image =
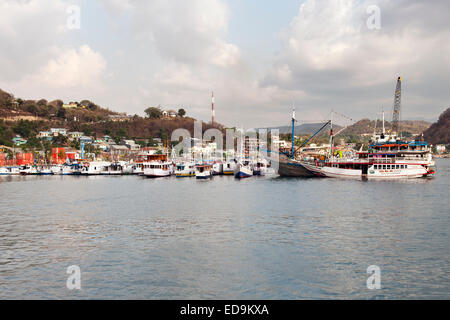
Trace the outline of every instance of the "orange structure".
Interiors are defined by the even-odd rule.
[[[65,148],[52,148],[52,163],[55,164],[61,164],[65,163],[66,159],[66,155]]]
[[[34,163],[34,158],[32,153],[17,153],[16,155],[17,165],[30,165]]]

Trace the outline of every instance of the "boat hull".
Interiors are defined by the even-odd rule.
[[[306,168],[303,162],[290,159],[284,155],[280,154],[279,159],[279,167],[278,172],[280,176],[287,177],[315,177],[316,175],[312,172]]]

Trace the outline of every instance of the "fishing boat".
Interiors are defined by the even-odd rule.
[[[267,160],[263,159],[257,159],[253,165],[253,175],[258,176],[263,176],[267,174],[268,172],[269,163]]]
[[[175,170],[175,175],[177,178],[184,177],[190,177],[195,176],[195,167],[194,163],[190,162],[183,162],[177,164]]]
[[[239,179],[246,178],[253,176],[253,167],[250,161],[247,159],[237,163],[234,174],[235,178]]]
[[[19,172],[20,175],[37,175],[38,173],[37,167],[33,165],[23,165],[25,166],[21,166]]]
[[[208,179],[212,178],[212,166],[209,164],[202,164],[194,166],[196,170],[195,173],[196,179]]]
[[[237,163],[236,162],[234,159],[233,159],[226,161],[223,165],[223,175],[234,175],[234,172],[236,168]]]
[[[134,172],[135,164],[132,162],[119,161],[119,163],[122,167],[122,174],[125,175],[129,175],[134,174]]]
[[[51,170],[54,176],[55,175],[62,175],[62,171],[63,165],[53,165],[51,168]]]
[[[38,170],[38,175],[52,175],[54,174],[52,170],[52,166],[50,165],[42,165],[38,167],[37,172]]]
[[[0,167],[0,175],[4,176],[15,175],[19,175],[20,173],[20,168],[18,167]]]
[[[215,161],[212,166],[212,174],[215,175],[220,175],[224,174],[224,166],[223,162],[219,161]]]
[[[310,171],[304,166],[304,162],[296,158],[298,151],[314,138],[318,134],[327,127],[331,123],[328,121],[318,130],[311,135],[308,139],[304,141],[302,145],[296,149],[294,148],[295,126],[296,121],[295,113],[295,109],[293,109],[292,117],[291,152],[279,152],[278,162],[273,163],[278,167],[278,172],[280,176],[285,177],[313,177],[316,175]]]

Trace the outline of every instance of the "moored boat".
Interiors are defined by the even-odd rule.
[[[184,162],[182,163],[178,163],[175,168],[175,176],[179,178],[180,177],[190,177],[195,176],[195,166],[193,163],[189,162]]]
[[[148,177],[149,178],[154,178],[171,176],[173,172],[173,165],[171,162],[165,161],[151,161],[153,162],[144,163],[144,176]]]
[[[19,171],[20,175],[38,175],[38,171],[36,166],[32,165],[25,165],[19,168],[21,169]]]
[[[251,161],[245,160],[243,161],[238,163],[235,169],[234,176],[239,179],[246,178],[253,176],[253,168],[250,162]]]
[[[212,168],[212,174],[215,175],[220,175],[224,174],[224,166],[223,162],[219,161],[217,161],[213,163]]]
[[[208,164],[199,164],[201,165],[196,165],[195,169],[196,169],[195,173],[196,179],[208,179],[212,178],[212,166]]]
[[[229,160],[227,160],[223,165],[223,175],[234,175],[234,174],[236,167],[237,164],[235,160],[233,159]]]
[[[110,162],[98,161],[94,161],[89,163],[88,164],[86,167],[85,166],[81,173],[83,175],[100,175],[103,170],[104,172],[104,168],[109,166],[110,164]]]

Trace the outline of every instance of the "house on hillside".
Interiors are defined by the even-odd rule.
[[[12,140],[14,144],[14,145],[19,146],[27,143],[28,142],[27,140],[22,138],[21,136],[17,135],[17,136],[12,139]]]
[[[74,140],[78,140],[85,134],[82,132],[78,132],[74,131],[76,132],[68,132],[68,135],[69,139]]]
[[[50,131],[51,135],[54,137],[61,135],[63,136],[67,136],[67,129],[63,128],[51,128]]]
[[[138,144],[136,144],[134,140],[122,140],[120,144],[126,146],[131,152],[135,152],[140,150],[141,146]]]
[[[48,141],[52,140],[52,135],[50,131],[40,131],[36,136],[36,138],[46,140],[50,140]]]
[[[162,117],[166,119],[176,118],[178,114],[177,113],[176,111],[171,109],[172,110],[163,110],[162,113]]]
[[[91,137],[85,136],[83,136],[79,138],[79,142],[82,143],[87,144],[91,144],[93,142]]]
[[[68,103],[70,104],[63,104],[63,106],[62,107],[66,109],[70,109],[79,107],[78,106],[77,103],[73,102]]]
[[[128,115],[125,113],[121,114],[113,115],[108,115],[108,118],[110,121],[119,122],[132,120],[133,116],[129,115]]]
[[[130,152],[129,148],[127,146],[123,145],[117,145],[113,144],[109,146],[110,153],[114,156],[124,156],[129,154]]]

